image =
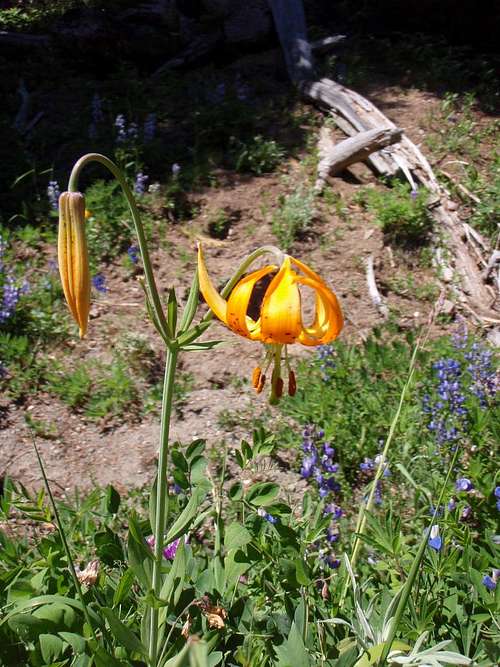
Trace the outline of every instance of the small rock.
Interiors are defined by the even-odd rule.
[[[453,211],[457,210],[458,209],[458,205],[456,202],[450,201],[448,203],[448,210]]]
[[[441,312],[446,315],[450,315],[454,312],[455,308],[455,304],[452,301],[445,299],[442,305]]]
[[[495,328],[490,331],[487,335],[487,340],[495,347],[500,348],[500,330],[499,328]]]
[[[442,280],[446,283],[450,283],[453,279],[453,270],[449,267],[444,267],[442,270]]]

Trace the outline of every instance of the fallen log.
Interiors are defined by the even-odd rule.
[[[468,302],[468,310],[487,324],[500,323],[499,304],[486,284],[481,264],[469,246],[464,225],[457,213],[457,207],[446,188],[439,183],[427,159],[407,135],[403,134],[400,142],[370,154],[367,159],[376,172],[384,176],[393,176],[401,170],[412,184],[420,183],[432,194],[433,202],[431,213],[435,222],[435,235],[437,242],[446,246],[452,257],[457,282],[461,285],[461,302]],[[308,40],[302,0],[268,0],[273,16],[290,77],[306,99],[315,103],[331,115],[340,129],[351,137],[368,130],[384,128],[397,129],[395,124],[390,120],[370,101],[354,91],[330,79],[315,80],[312,53]]]
[[[320,161],[318,165],[318,176],[315,186],[315,190],[318,194],[322,191],[327,178],[341,172],[350,165],[367,159],[372,153],[401,140],[402,130],[395,128],[381,128],[361,132],[350,138],[335,144],[324,131],[319,143],[320,149]]]

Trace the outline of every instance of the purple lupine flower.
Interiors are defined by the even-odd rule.
[[[410,195],[413,200],[416,200],[418,197],[418,190],[416,187],[411,190]]]
[[[462,510],[460,514],[459,520],[462,522],[466,522],[470,520],[472,517],[472,508],[468,505],[466,505]]]
[[[483,585],[490,591],[494,591],[496,588],[498,580],[500,577],[500,569],[494,569],[491,576],[485,575],[482,580]]]
[[[127,139],[127,130],[126,128],[127,124],[125,116],[122,114],[118,114],[115,119],[115,123],[114,124],[117,131],[116,139],[117,143],[125,143]]]
[[[363,462],[359,465],[360,470],[365,473],[372,472],[374,469],[374,462],[371,458],[365,457]]]
[[[106,280],[104,274],[100,273],[99,273],[92,277],[92,283],[95,289],[100,292],[102,293],[106,293],[108,292],[108,288],[106,287],[105,280]]]
[[[330,381],[332,373],[336,366],[334,359],[336,353],[335,349],[333,345],[329,344],[330,345],[322,345],[318,347],[317,356],[320,362],[320,371],[323,381],[326,382]]]
[[[278,522],[278,518],[270,514],[263,508],[259,508],[257,511],[257,514],[266,521],[274,525]]]
[[[133,245],[128,248],[127,253],[129,258],[133,264],[137,264],[139,260],[139,249],[137,246]]]
[[[331,504],[326,505],[324,510],[324,514],[327,515],[327,514],[331,514],[333,519],[337,520],[341,518],[344,514],[344,513],[341,507],[340,507],[334,503],[329,503]]]
[[[468,362],[467,369],[472,379],[471,390],[474,395],[479,399],[480,408],[486,408],[491,400],[495,397],[499,387],[499,377],[495,369],[493,361],[493,352],[483,344],[475,342],[472,345],[469,352],[465,353],[465,358]]]
[[[143,131],[144,144],[150,143],[154,139],[156,130],[156,113],[151,113],[147,115],[147,116],[144,122]]]
[[[180,542],[180,538],[178,538],[166,546],[163,550],[163,555],[166,560],[172,560],[174,559]]]
[[[458,492],[467,492],[471,491],[474,487],[471,481],[467,478],[458,478],[455,484],[455,487]]]
[[[139,134],[138,127],[136,123],[132,122],[129,126],[127,132],[127,139],[130,141],[134,141],[138,138]]]
[[[500,486],[497,486],[495,489],[494,494],[497,499],[496,502],[496,506],[498,511],[500,511]]]
[[[448,511],[453,511],[456,507],[456,499],[453,497],[451,497],[447,505]]]
[[[331,527],[327,529],[326,538],[327,542],[332,543],[337,542],[339,539],[339,533],[337,529]]]
[[[341,561],[332,554],[330,554],[324,557],[323,558],[324,562],[331,568],[333,569],[337,569],[341,566]]]
[[[436,551],[440,551],[442,547],[442,539],[439,533],[439,525],[433,525],[431,529],[429,538],[428,543],[430,547]]]
[[[433,516],[436,515],[437,517],[442,516],[443,512],[443,507],[441,506],[436,508],[432,503],[429,508],[429,515]]]
[[[149,181],[149,177],[141,172],[136,175],[134,186],[134,191],[137,195],[142,196],[146,191],[146,186],[148,179]]]
[[[50,205],[53,210],[58,210],[58,204],[60,193],[59,183],[55,180],[50,180],[47,189],[47,197]]]
[[[427,393],[423,398],[423,412],[429,416],[427,427],[434,435],[439,448],[444,445],[454,446],[455,442],[463,435],[467,422],[467,410],[464,405],[466,399],[462,387],[463,370],[460,362],[454,359],[449,358],[440,360],[432,365],[438,379],[437,388],[438,399],[433,402]]]

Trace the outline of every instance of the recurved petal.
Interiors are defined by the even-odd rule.
[[[227,324],[226,315],[226,310],[227,302],[222,298],[213,285],[208,275],[203,254],[201,243],[198,246],[198,273],[200,290],[208,306],[221,321]]]
[[[278,273],[272,281],[267,290],[262,304],[261,315],[261,338],[264,343],[270,343],[289,344],[295,342],[298,338],[302,329],[301,306],[300,292],[297,283],[297,276],[291,269],[290,259],[287,255]]]
[[[247,315],[247,311],[253,290],[257,282],[266,275],[276,270],[276,266],[272,265],[268,265],[253,272],[239,281],[232,291],[228,300],[227,305],[226,321],[228,326],[236,333],[252,340],[260,340],[260,318],[256,321]]]
[[[299,283],[312,288],[315,292],[316,310],[314,323],[309,327],[304,327],[299,338],[300,343],[307,346],[314,346],[328,343],[336,338],[340,332],[343,326],[343,316],[335,294],[327,287],[323,281],[319,282],[308,278],[300,278]]]

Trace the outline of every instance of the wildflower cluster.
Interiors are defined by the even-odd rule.
[[[382,455],[380,454],[373,459],[368,457],[365,457],[363,462],[359,464],[360,476],[360,480],[362,483],[366,483],[366,481],[374,476],[378,467],[382,462]],[[376,484],[374,495],[374,502],[378,505],[382,504],[382,493],[383,489],[382,480],[379,479]],[[389,477],[391,473],[388,464],[385,462],[382,475],[385,477]]]
[[[147,182],[150,178],[142,172],[138,172],[136,175],[134,185],[134,192],[140,196],[144,195],[147,189]]]
[[[180,538],[178,538],[163,548],[163,555],[165,559],[173,561],[175,557],[178,547],[180,543]],[[147,545],[153,550],[155,545],[155,539],[153,535],[151,535],[146,538]]]
[[[423,411],[428,417],[427,428],[434,434],[438,448],[448,445],[453,452],[457,442],[466,434],[469,418],[468,399],[475,397],[481,409],[486,409],[494,398],[498,388],[498,377],[494,368],[492,352],[483,343],[477,342],[470,343],[466,328],[462,325],[452,337],[452,343],[456,354],[452,357],[444,358],[434,363],[433,367],[437,381],[436,392],[437,396],[433,398],[427,393],[423,399]]]
[[[317,353],[318,360],[320,361],[320,370],[322,378],[324,382],[330,382],[332,373],[336,366],[335,360],[336,352],[334,346],[330,344],[319,346]]]
[[[339,469],[338,463],[334,463],[335,450],[328,441],[324,439],[324,431],[316,429],[315,425],[307,425],[304,429],[302,447],[303,455],[300,473],[303,478],[314,484],[318,490],[320,498],[328,501],[324,509],[324,517],[330,517],[330,524],[326,531],[326,538],[327,546],[322,548],[320,544],[316,545],[323,560],[329,567],[338,568],[341,562],[330,552],[331,545],[339,540],[340,534],[338,522],[344,514],[342,508],[334,502],[334,498],[340,493],[341,487],[335,476]]]
[[[13,316],[22,293],[26,291],[28,287],[27,283],[21,286],[17,282],[15,277],[11,270],[6,266],[4,260],[7,244],[0,235],[0,325],[4,323]]]
[[[116,137],[116,142],[119,144],[124,144],[128,142],[133,142],[137,139],[139,134],[137,124],[132,121],[129,125],[124,114],[118,114],[115,119]]]
[[[104,274],[100,273],[99,273],[92,277],[92,283],[95,289],[99,292],[103,293],[107,293],[108,289],[105,283],[106,281]]]

